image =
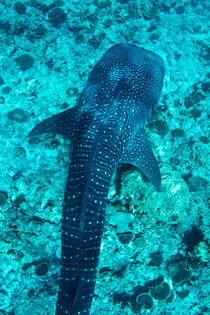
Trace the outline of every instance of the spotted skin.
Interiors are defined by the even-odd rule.
[[[164,67],[162,59],[153,52],[128,44],[121,43],[110,48],[102,57],[94,67],[90,74],[79,105],[45,120],[36,126],[29,134],[30,138],[47,132],[59,133],[72,139],[73,150],[64,199],[62,222],[61,260],[60,282],[56,310],[56,315],[89,315],[93,297],[105,214],[106,201],[111,177],[116,167],[122,163],[128,163],[134,165],[144,172],[154,186],[156,190],[160,191],[161,179],[157,162],[150,147],[143,128],[144,124],[151,116],[160,96],[162,88],[164,75]]]

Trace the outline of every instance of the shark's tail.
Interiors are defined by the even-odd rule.
[[[105,215],[106,201],[112,172],[114,167],[107,157],[107,162],[104,152],[102,158],[94,157],[91,152],[93,150],[90,137],[89,143],[91,148],[86,147],[87,141],[82,145],[83,151],[81,154],[81,148],[82,138],[76,144],[75,142],[66,187],[63,210],[62,225],[61,260],[61,266],[59,290],[56,311],[56,315],[88,315],[90,311],[91,305],[93,298],[98,262]],[[88,160],[91,155],[91,162]],[[103,164],[99,163],[103,160]]]

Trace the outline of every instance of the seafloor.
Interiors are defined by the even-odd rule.
[[[98,315],[165,314],[188,315],[210,314],[209,271],[210,244],[208,199],[209,195],[209,129],[210,47],[209,23],[210,19],[210,5],[208,1],[183,0],[137,1],[120,0],[70,1],[34,0],[24,1],[0,0],[0,172],[0,315],[54,315],[58,283],[62,202],[69,161],[69,142],[58,135],[50,135],[28,140],[27,135],[35,124],[45,118],[75,105],[87,79],[90,70],[108,48],[119,42],[127,42],[156,52],[164,59],[166,70],[163,92],[157,111],[145,128],[160,166],[162,177],[162,188],[160,193],[155,192],[151,184],[136,169],[129,167],[121,169],[117,177],[111,184],[96,289],[91,314]]]

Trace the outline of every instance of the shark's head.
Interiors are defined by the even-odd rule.
[[[164,73],[165,73],[163,61],[161,57],[151,51],[128,44],[120,43],[110,48],[102,57],[99,62],[95,65],[90,74],[86,88],[84,93],[95,95],[97,102],[103,104],[114,101],[120,104],[127,105],[135,110],[135,116],[139,118],[144,123],[151,115],[159,100],[163,84]]]

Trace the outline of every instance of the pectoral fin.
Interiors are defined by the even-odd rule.
[[[79,106],[76,106],[72,108],[50,117],[37,124],[30,132],[28,136],[28,137],[32,137],[40,135],[46,133],[57,133],[69,138],[72,138],[73,135],[80,117],[80,115]]]
[[[161,179],[159,167],[151,148],[146,136],[145,132],[143,129],[139,129],[131,138],[128,143],[124,153],[123,154],[120,159],[119,163],[126,164],[131,164],[137,167],[146,175],[157,191],[160,191],[161,183]]]

